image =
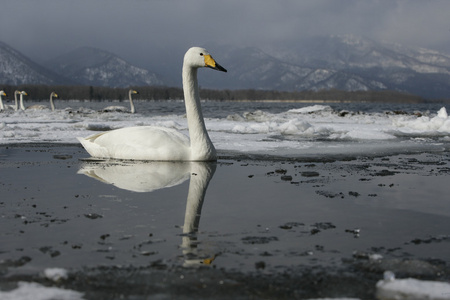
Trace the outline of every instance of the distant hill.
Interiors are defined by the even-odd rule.
[[[49,61],[45,64],[54,71],[68,77],[82,85],[104,86],[115,87],[141,86],[154,85],[163,85],[164,83],[156,74],[142,68],[134,66],[117,56],[113,54],[99,49],[87,47],[83,47]]]
[[[0,41],[0,84],[16,85],[27,84],[42,84],[46,85],[65,84],[71,84],[72,82],[70,79],[63,77],[52,71],[37,64],[16,50],[4,43]]]

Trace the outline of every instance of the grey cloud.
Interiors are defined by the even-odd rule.
[[[44,61],[60,54],[82,46],[91,46],[110,51],[123,57],[133,63],[148,66],[155,62],[162,64],[164,59],[171,56],[180,56],[189,46],[216,43],[239,45],[252,45],[262,47],[274,44],[279,46],[294,45],[304,37],[316,35],[345,34],[352,34],[432,48],[449,46],[450,20],[447,15],[450,10],[450,1],[392,0],[365,1],[351,0],[319,0],[309,1],[288,0],[280,1],[258,0],[241,1],[181,0],[156,1],[136,0],[20,0],[3,0],[2,5],[2,14],[0,20],[0,40],[9,44],[33,59]]]

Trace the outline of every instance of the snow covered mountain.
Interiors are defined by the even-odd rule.
[[[295,45],[288,47],[283,46],[260,49],[254,48],[226,48],[217,46],[217,52],[226,53],[220,58],[220,63],[229,70],[229,76],[221,77],[223,85],[215,83],[217,76],[211,75],[211,81],[207,84],[220,88],[242,88],[291,90],[310,90],[335,89],[352,91],[361,90],[393,90],[415,94],[428,98],[449,97],[450,93],[450,55],[431,50],[420,48],[409,48],[396,44],[381,43],[367,39],[350,36],[332,36],[330,37],[316,37],[301,41]]]
[[[142,68],[134,66],[117,56],[113,54],[99,49],[87,47],[83,47],[66,54],[47,62],[47,65],[54,71],[70,78],[80,84],[98,86],[121,87],[136,86],[159,85],[165,84],[156,74]]]
[[[290,49],[264,49],[279,60],[291,62],[296,65],[313,68],[314,72],[303,78],[296,84],[296,88],[322,89],[333,88],[351,90],[390,89],[416,94],[426,97],[447,97],[450,93],[450,55],[427,49],[406,47],[398,44],[379,42],[368,39],[348,35],[342,36],[316,37],[305,40]],[[320,77],[311,76],[316,74]]]
[[[35,63],[15,49],[0,41],[0,84],[18,85],[25,84],[40,84],[49,85],[70,83],[70,79],[64,78],[57,74]]]
[[[289,46],[282,45],[267,47],[261,49],[253,47],[235,47],[228,45],[207,45],[219,63],[228,69],[228,73],[206,71],[198,73],[203,87],[222,89],[250,89],[295,91],[306,90],[336,89],[349,91],[366,90],[392,90],[410,93],[427,98],[450,98],[450,55],[429,49],[405,47],[397,44],[384,43],[353,36],[329,36],[311,38],[299,41]],[[170,85],[174,82],[181,86],[179,60],[174,60],[174,65],[166,65],[152,68],[153,72],[130,64],[116,55],[94,48],[80,48],[45,63],[52,71],[38,65],[4,43],[0,43],[0,84],[81,84],[85,85],[119,87],[150,85]],[[165,75],[164,80],[156,73]]]
[[[256,48],[241,48],[229,50],[223,59],[223,63],[229,70],[230,76],[222,79],[224,84],[217,88],[237,88],[239,89],[250,88],[266,90],[285,90],[290,91],[332,89],[338,89],[351,91],[358,90],[373,90],[386,89],[387,87],[383,82],[369,76],[363,72],[353,72],[350,70],[334,68],[325,64],[321,65],[305,64],[296,61],[289,57],[277,57],[274,54],[270,55],[266,52]],[[212,81],[208,85],[215,85]],[[215,79],[211,74],[211,79]],[[208,82],[207,77],[204,81]]]

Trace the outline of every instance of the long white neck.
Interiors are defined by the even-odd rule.
[[[2,93],[0,93],[0,110],[4,110],[4,107],[2,99]]]
[[[130,111],[133,115],[135,113],[135,109],[134,104],[132,98],[132,92],[130,89],[129,94],[130,107]]]
[[[182,73],[183,85],[187,119],[191,145],[191,161],[211,161],[216,159],[216,151],[207,133],[201,109],[198,87],[197,74],[197,69],[184,64]]]
[[[15,103],[14,110],[17,111],[18,109],[18,103],[17,96],[18,92],[16,90],[14,93]]]
[[[50,102],[51,110],[54,111],[55,109],[54,103],[53,100],[53,94],[54,93],[50,94]]]
[[[24,94],[20,93],[20,106],[21,110],[25,110],[24,104],[23,101],[23,95]]]

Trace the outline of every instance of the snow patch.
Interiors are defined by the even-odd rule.
[[[17,288],[13,290],[4,292],[0,291],[0,299],[5,300],[52,300],[56,299],[61,300],[84,300],[82,293],[76,291],[57,288],[55,287],[47,287],[37,283],[31,282],[19,282]]]

